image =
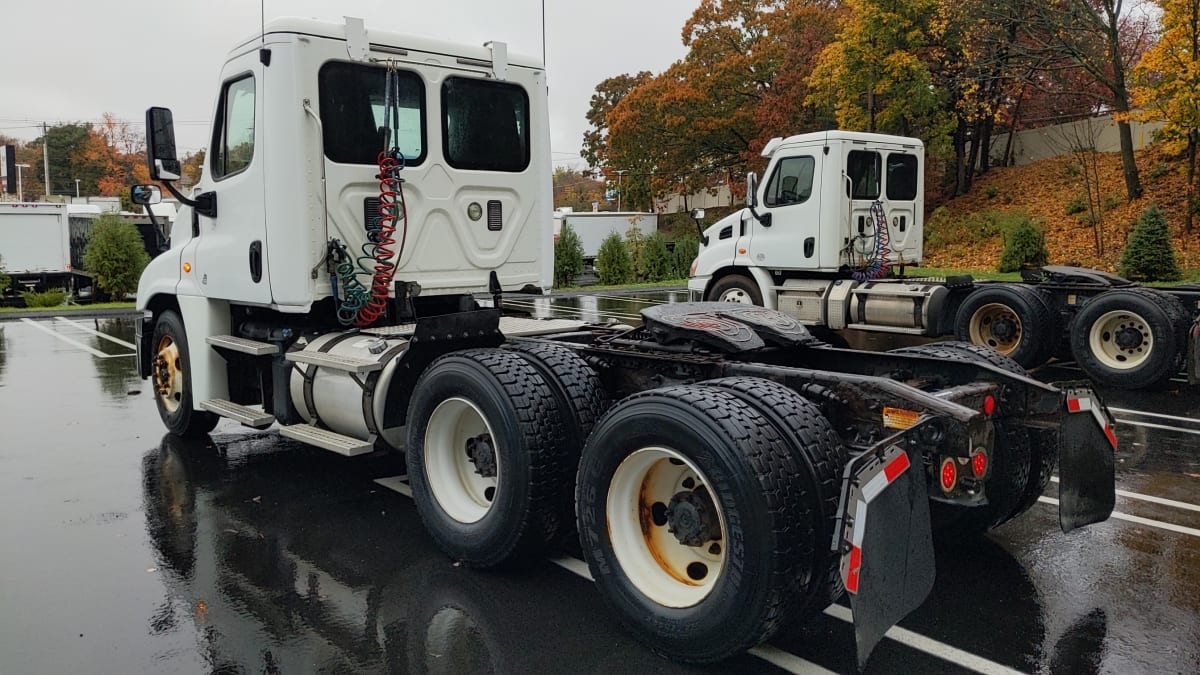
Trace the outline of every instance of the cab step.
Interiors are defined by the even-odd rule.
[[[276,345],[269,343],[246,339],[230,335],[217,335],[206,337],[206,343],[214,347],[220,348],[253,356],[261,356],[277,354],[280,348]]]
[[[374,451],[374,443],[334,432],[307,424],[297,424],[281,427],[280,432],[282,436],[337,453],[348,457],[352,457],[370,453]]]
[[[291,351],[285,357],[292,362],[360,374],[381,370],[383,366],[381,362],[331,354],[322,352],[306,351]]]
[[[199,406],[202,410],[211,412],[219,416],[233,420],[250,427],[262,429],[271,426],[275,421],[274,416],[267,412],[221,399],[203,400]]]

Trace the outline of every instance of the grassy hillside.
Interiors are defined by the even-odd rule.
[[[1159,146],[1152,146],[1136,155],[1145,193],[1141,199],[1126,203],[1119,153],[1107,153],[1098,155],[1105,251],[1097,255],[1087,211],[1076,213],[1084,203],[1085,192],[1081,167],[1070,157],[1052,158],[1024,166],[996,168],[977,178],[971,193],[952,200],[932,213],[926,223],[925,264],[933,267],[995,269],[1003,246],[1003,235],[1024,212],[1043,224],[1052,264],[1075,264],[1115,272],[1130,231],[1142,210],[1155,203],[1164,211],[1170,224],[1178,262],[1188,278],[1195,278],[1200,268],[1200,215],[1190,238],[1186,243],[1183,231],[1186,200],[1186,168],[1182,160],[1165,156]]]

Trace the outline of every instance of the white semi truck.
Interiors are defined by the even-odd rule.
[[[1055,356],[1071,357],[1093,379],[1108,385],[1136,389],[1162,386],[1179,374],[1190,355],[1188,329],[1200,311],[1200,286],[1147,289],[1105,272],[1053,265],[1026,273],[1024,283],[975,282],[969,277],[945,279],[902,278],[905,266],[916,266],[923,260],[924,156],[922,141],[912,138],[831,130],[771,140],[761,152],[769,161],[762,185],[753,174],[747,184],[748,205],[706,229],[688,286],[692,299],[756,304],[783,312],[818,331],[848,329],[930,336],[950,336],[993,349],[1032,369]]]
[[[73,293],[77,288],[90,286],[92,278],[83,272],[82,257],[93,220],[100,214],[97,207],[52,203],[0,202],[0,268],[10,277],[12,291],[62,289]],[[0,297],[9,289],[0,288]]]
[[[684,303],[646,309],[642,326],[598,326],[504,316],[505,293],[545,293],[551,282],[551,177],[546,74],[540,61],[508,53],[504,44],[455,45],[365,28],[359,19],[340,24],[281,18],[233,49],[222,69],[205,172],[191,198],[179,194],[171,113],[158,107],[146,113],[150,173],[183,203],[167,250],[148,265],[138,288],[137,365],[152,384],[160,417],[174,435],[204,435],[223,417],[351,457],[383,450],[404,453],[412,496],[432,539],[454,559],[476,567],[517,566],[575,535],[603,597],[633,634],[661,653],[686,661],[711,663],[769,639],[790,618],[819,611],[848,591],[862,663],[885,630],[926,599],[933,582],[932,536],[967,537],[991,529],[1034,506],[1057,462],[1061,484],[1060,523],[1064,532],[1108,518],[1113,506],[1115,438],[1110,415],[1085,382],[1058,388],[1032,380],[1013,361],[974,346],[951,342],[880,354],[830,347],[785,313],[725,303]],[[134,201],[153,202],[155,191],[139,185]]]
[[[638,212],[576,212],[564,209],[557,209],[554,214],[554,240],[557,241],[563,224],[568,224],[580,238],[585,262],[594,263],[604,239],[615,233],[624,238],[627,232],[634,227],[638,228],[644,237],[654,234],[658,231],[658,214]]]

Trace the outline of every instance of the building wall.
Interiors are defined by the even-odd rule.
[[[1098,152],[1116,152],[1121,150],[1117,125],[1110,114],[1067,123],[1019,131],[1015,135],[1012,151],[1013,164],[1021,165],[1071,152],[1072,148],[1094,146]],[[1131,122],[1134,150],[1143,148],[1153,141],[1154,133],[1163,127],[1162,122]],[[994,163],[998,165],[1003,162],[1009,134],[1002,134],[994,137],[990,154]]]

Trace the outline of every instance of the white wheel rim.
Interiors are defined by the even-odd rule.
[[[1127,370],[1139,367],[1150,357],[1154,344],[1154,338],[1146,320],[1137,313],[1124,310],[1110,311],[1098,318],[1092,325],[1089,332],[1089,346],[1092,353],[1099,362],[1107,367],[1118,370]],[[1136,338],[1124,347],[1119,344],[1118,336],[1122,334]]]
[[[732,288],[727,290],[720,296],[719,301],[743,304],[754,304],[753,300],[745,289],[738,288]]]
[[[998,303],[990,303],[980,307],[972,314],[969,325],[969,340],[974,344],[988,347],[1002,354],[1008,355],[1016,349],[1023,337],[1023,326],[1019,317],[1009,306]],[[1012,335],[1007,335],[1002,331],[998,334],[995,327],[1002,322],[1011,324]]]
[[[727,531],[722,510],[714,497],[711,501],[717,516],[719,536],[696,547],[682,544],[658,515],[677,494],[711,487],[711,483],[684,455],[665,447],[647,447],[632,453],[617,467],[609,486],[606,509],[610,541],[621,569],[638,591],[661,606],[676,608],[691,607],[706,599],[722,575],[726,555]]]
[[[175,341],[169,336],[164,335],[159,342],[158,349],[151,368],[153,383],[156,395],[166,410],[172,414],[180,408],[184,389],[184,381],[181,358],[181,354]]]
[[[490,510],[499,487],[500,471],[498,461],[499,449],[495,445],[496,436],[482,411],[468,399],[454,397],[439,404],[430,417],[425,435],[424,458],[427,481],[438,504],[449,517],[463,524],[475,523],[484,518]],[[486,435],[490,439],[496,457],[495,476],[484,476],[468,453],[468,442]]]

